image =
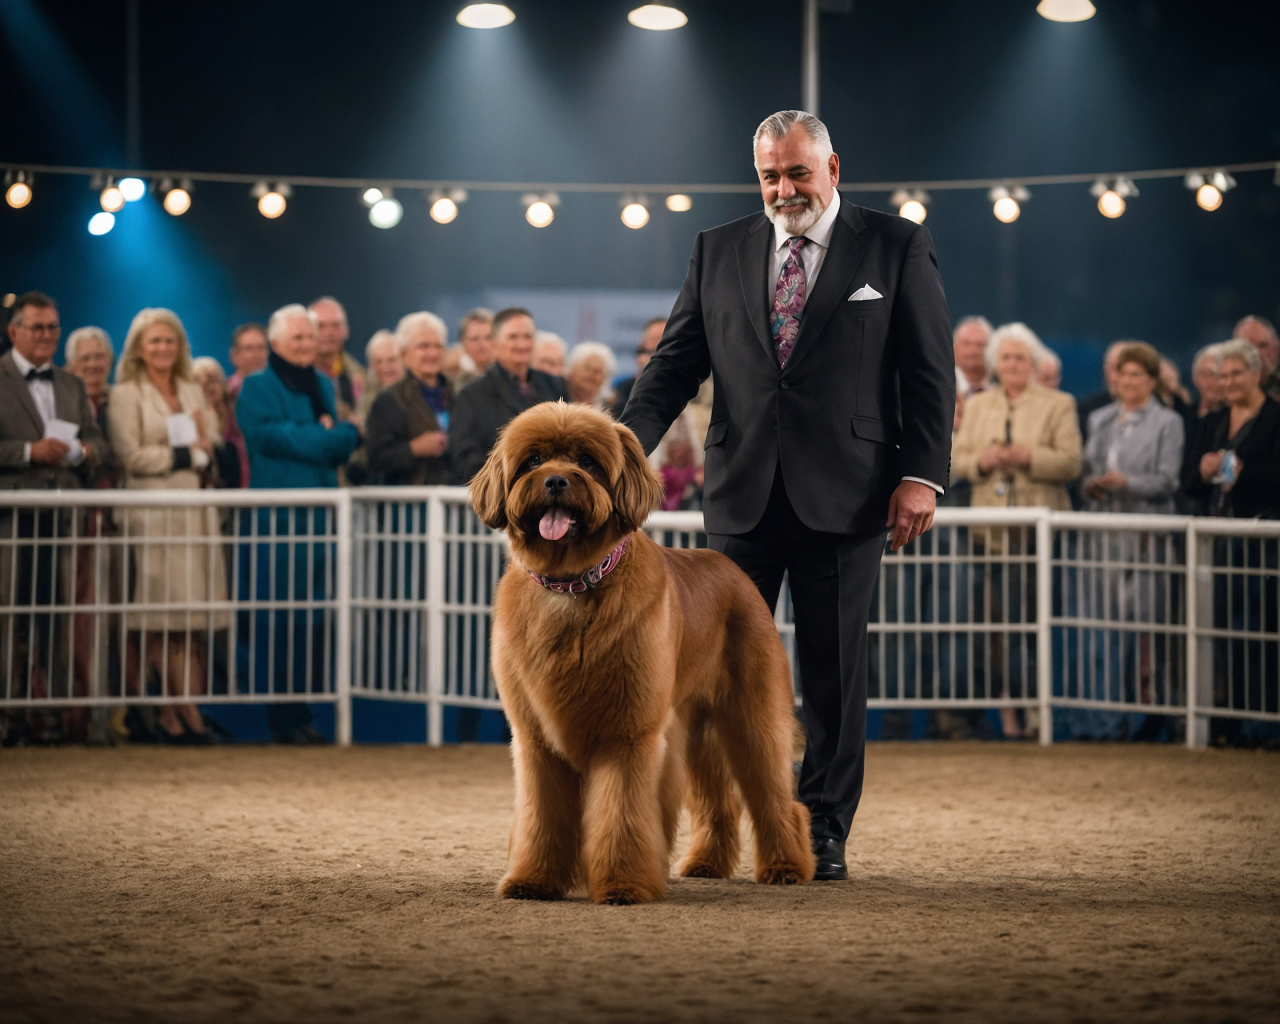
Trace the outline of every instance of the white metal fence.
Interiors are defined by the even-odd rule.
[[[183,703],[333,702],[339,742],[350,743],[352,696],[425,704],[429,743],[442,742],[444,707],[499,708],[489,668],[489,608],[507,558],[505,538],[479,524],[461,487],[299,491],[187,491],[7,492],[0,517],[0,708]],[[870,707],[882,709],[967,709],[1013,707],[1038,710],[1041,742],[1052,742],[1054,712],[1119,712],[1182,717],[1189,746],[1205,745],[1210,717],[1280,722],[1277,689],[1280,631],[1277,624],[1280,523],[1179,517],[1053,513],[1040,509],[940,509],[931,533],[884,559],[870,616]],[[705,545],[700,513],[655,513],[646,528],[669,547]],[[796,672],[791,608],[785,587],[775,618]]]

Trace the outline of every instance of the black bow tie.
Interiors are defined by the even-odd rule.
[[[35,380],[43,380],[52,382],[53,378],[52,368],[47,368],[43,370],[32,368],[26,372],[25,379],[29,382]]]

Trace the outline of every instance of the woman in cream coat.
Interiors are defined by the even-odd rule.
[[[1082,445],[1074,400],[1071,395],[1039,385],[1035,377],[1046,349],[1026,324],[1016,323],[1000,326],[991,336],[987,360],[998,381],[998,386],[969,397],[964,405],[960,429],[953,446],[953,477],[972,481],[972,506],[1071,508],[1066,485],[1080,474]],[[1034,620],[1034,586],[1021,565],[986,565],[988,587],[985,603],[990,622]],[[1017,666],[1005,663],[1005,642],[999,633],[990,633],[983,646],[989,647],[990,695],[1031,696],[1030,683],[1033,673],[1028,652]],[[1027,711],[1027,730],[1019,724],[1016,708],[1000,708],[1005,736],[1034,735],[1035,710]],[[973,528],[974,551],[997,555],[1003,554],[1004,530],[992,529],[988,536]],[[1027,529],[1019,542],[1017,528],[1009,528],[1009,538],[1022,549],[1007,554],[1026,554]],[[1021,610],[1003,608],[1006,599],[1022,605]],[[1005,676],[1014,685],[1020,674],[1022,686],[1006,685]]]
[[[206,404],[201,387],[191,378],[191,356],[185,332],[179,318],[167,309],[143,309],[133,320],[121,359],[109,409],[110,439],[114,457],[129,489],[199,489],[202,471],[211,464],[213,438],[220,437],[220,426]],[[215,509],[203,507],[130,509],[126,518],[128,537],[147,540],[131,546],[130,600],[139,604],[182,604],[227,601],[226,578]],[[144,636],[146,662],[164,682],[169,695],[197,696],[205,692],[209,632],[229,627],[228,612],[153,609],[127,613],[126,624],[131,633],[127,680],[131,689],[144,690],[145,675],[138,663],[138,633]],[[164,736],[179,742],[208,742],[203,722],[195,703],[164,706],[158,718]],[[170,419],[184,414],[196,427],[197,439],[189,444],[171,444]]]

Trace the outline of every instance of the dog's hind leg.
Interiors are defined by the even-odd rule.
[[[516,803],[510,841],[508,871],[499,884],[499,895],[510,898],[552,900],[561,898],[578,882],[580,861],[582,808],[582,778],[571,766],[537,739],[529,737],[513,721],[512,751],[515,768]]]
[[[624,905],[656,901],[665,895],[668,864],[659,797],[667,744],[664,733],[655,732],[632,743],[613,747],[594,757],[586,777],[583,858],[589,895],[595,902]]]
[[[663,865],[669,868],[671,853],[673,849],[686,787],[686,770],[685,763],[687,744],[685,727],[678,717],[673,714],[666,732],[666,747],[659,787],[659,795],[663,834],[665,843]]]
[[[740,804],[719,737],[709,722],[704,718],[690,725],[688,743],[688,796],[692,825],[691,844],[677,872],[684,877],[729,878],[735,873],[739,859],[739,830]]]

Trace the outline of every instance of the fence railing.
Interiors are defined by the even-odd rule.
[[[353,696],[424,704],[430,743],[442,742],[444,707],[499,708],[489,666],[490,613],[494,592],[508,559],[505,538],[480,524],[460,487],[335,490],[6,492],[0,516],[0,708],[188,703],[332,702],[339,743],[350,743]],[[1042,509],[940,509],[931,533],[884,559],[872,603],[869,647],[870,707],[882,709],[1021,708],[1038,717],[1041,743],[1052,743],[1055,709],[1073,716],[1117,712],[1182,717],[1188,746],[1205,745],[1210,717],[1279,722],[1278,522],[1052,512]],[[700,512],[655,513],[645,528],[660,544],[705,546]],[[797,674],[792,608],[785,586],[774,617]]]

